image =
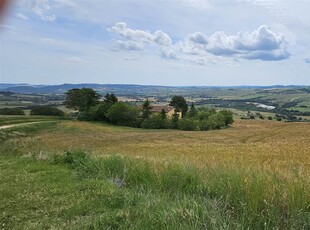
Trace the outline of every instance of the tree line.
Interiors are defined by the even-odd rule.
[[[218,129],[229,126],[233,123],[233,116],[231,111],[226,110],[222,110],[218,112],[213,108],[200,107],[196,109],[194,104],[192,103],[189,109],[185,98],[181,96],[173,96],[169,105],[174,107],[175,111],[171,118],[167,116],[165,109],[158,113],[152,113],[152,106],[148,98],[140,107],[127,103],[118,101],[118,98],[112,93],[107,93],[102,100],[100,95],[97,92],[90,88],[82,88],[80,89],[71,89],[66,94],[65,104],[67,108],[74,109],[79,111],[78,118],[79,120],[92,121],[102,121],[117,125],[143,128],[150,129],[168,129],[168,128],[184,130],[209,130]],[[180,118],[178,112],[181,112],[182,116]]]

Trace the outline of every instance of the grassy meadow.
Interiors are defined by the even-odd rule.
[[[111,126],[106,124],[65,120],[50,120],[44,122],[17,126],[9,129],[0,130],[0,196],[3,200],[0,204],[0,226],[4,229],[40,229],[44,228],[59,229],[310,229],[310,123],[291,123],[262,120],[237,120],[231,128],[214,131],[200,132],[192,132],[169,130],[145,130],[132,128]]]

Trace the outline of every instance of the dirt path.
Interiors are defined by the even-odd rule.
[[[8,125],[0,126],[0,130],[4,129],[8,129],[14,127],[25,125],[32,124],[42,123],[45,122],[50,122],[48,121],[39,121],[35,122],[30,122],[24,123],[12,124]]]

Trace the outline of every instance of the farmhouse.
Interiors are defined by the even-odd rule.
[[[163,109],[167,115],[168,118],[171,118],[175,112],[180,115],[179,116],[181,119],[182,115],[182,112],[176,112],[176,110],[173,106],[163,105],[152,105],[152,107],[151,112],[154,113],[161,113]]]

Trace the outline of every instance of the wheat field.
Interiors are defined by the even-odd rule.
[[[215,131],[193,132],[170,130],[147,130],[124,127],[118,127],[105,124],[65,120],[53,121],[21,125],[0,132],[1,183],[0,194],[3,199],[0,208],[5,211],[0,214],[0,222],[4,228],[12,229],[25,227],[29,229],[47,228],[62,229],[181,229],[309,229],[310,217],[310,123],[291,123],[256,120],[238,120],[229,128]]]
[[[123,127],[116,127],[104,124],[72,121],[61,121],[54,129],[43,132],[27,141],[20,143],[26,152],[62,152],[68,149],[82,149],[98,156],[116,154],[147,159],[154,161],[162,161],[190,163],[198,167],[223,167],[249,170],[256,169],[268,172],[274,172],[281,176],[293,178],[297,175],[309,180],[310,176],[310,123],[290,123],[271,121],[259,121],[237,120],[231,128],[213,131],[193,132],[166,130],[145,130]]]

